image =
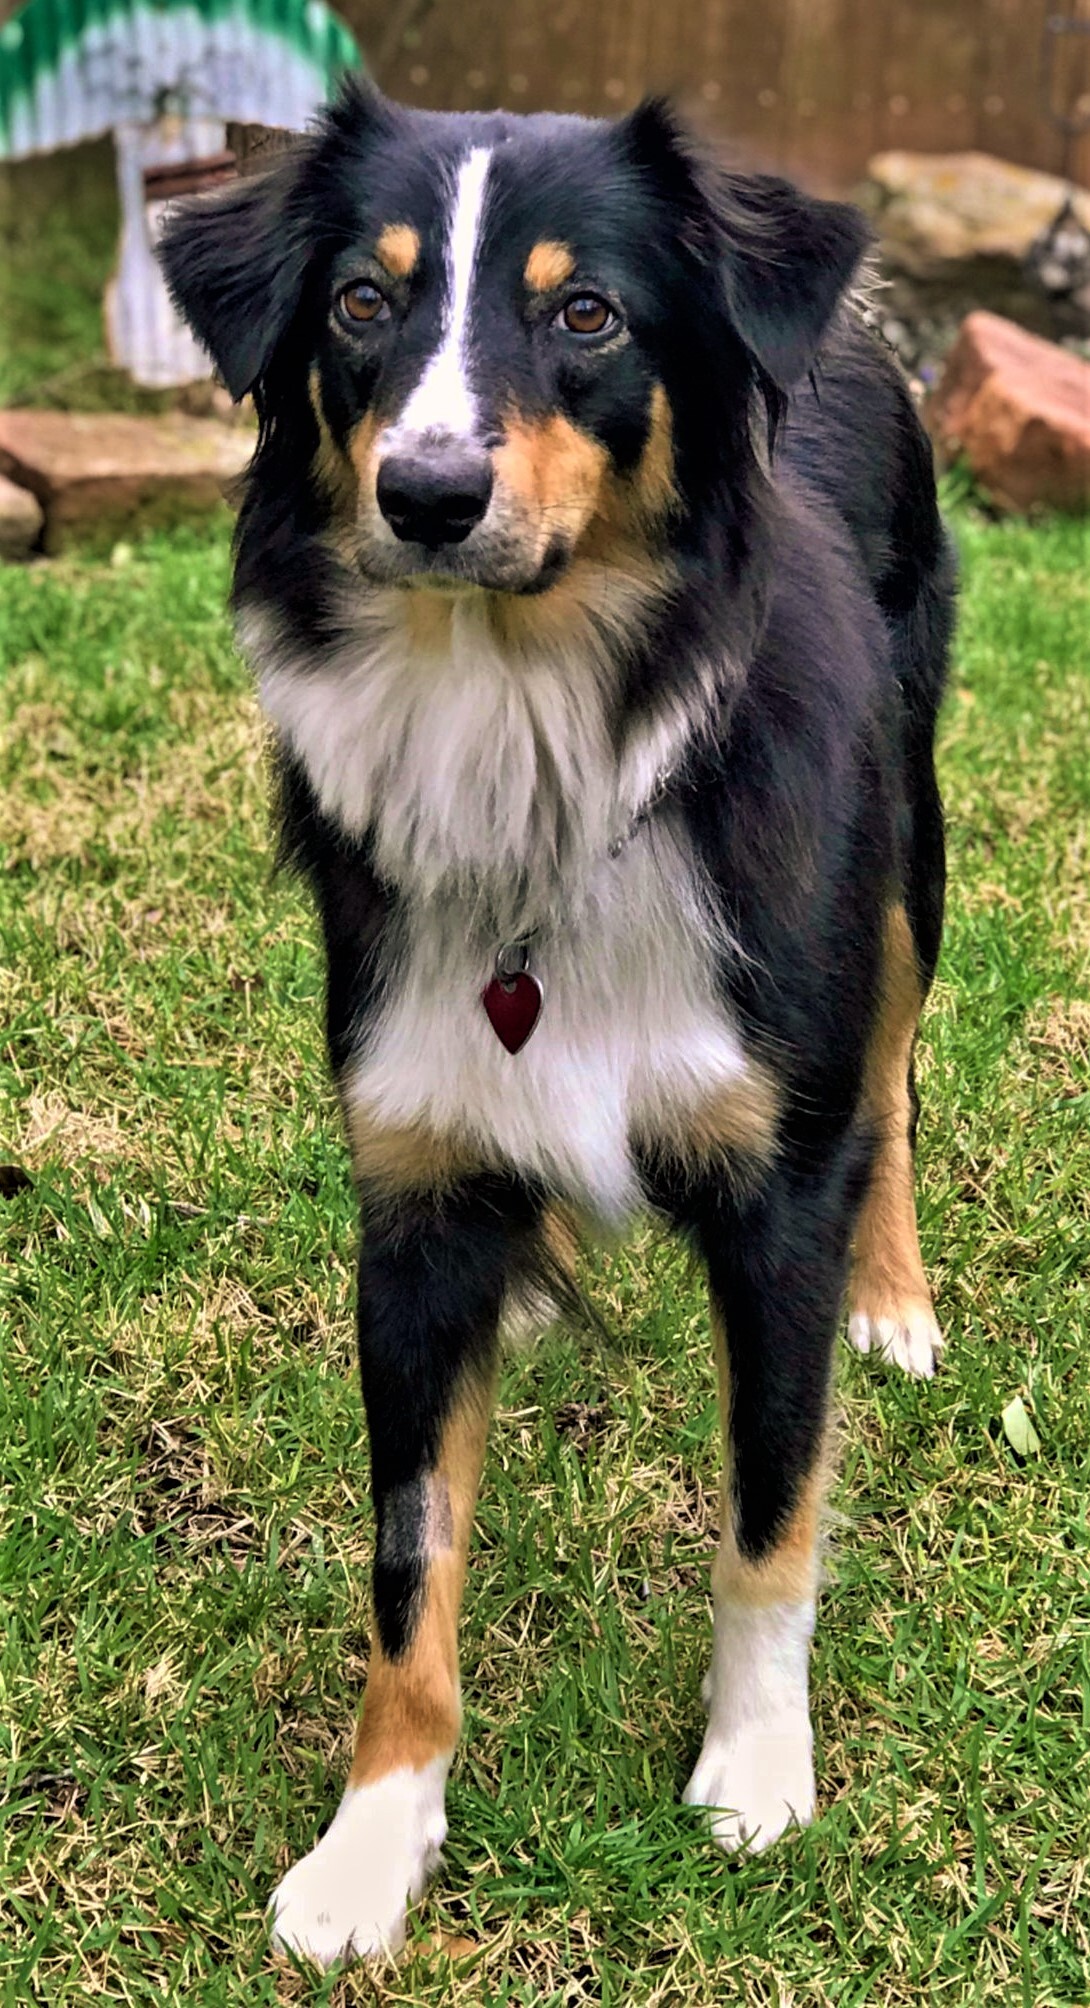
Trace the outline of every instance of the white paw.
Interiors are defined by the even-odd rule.
[[[756,1853],[769,1845],[792,1823],[807,1825],[816,1810],[812,1752],[812,1732],[807,1714],[793,1710],[767,1722],[751,1725],[727,1736],[708,1731],[701,1754],[683,1795],[685,1804],[709,1808],[712,1837],[728,1852],[746,1845]]]
[[[911,1376],[929,1378],[933,1376],[944,1339],[929,1305],[908,1306],[896,1316],[874,1316],[859,1311],[849,1317],[848,1334],[850,1343],[862,1354],[873,1352],[899,1366]]]
[[[348,1789],[326,1834],[284,1877],[270,1901],[273,1946],[328,1967],[345,1958],[395,1954],[404,1943],[408,1907],[419,1899],[438,1861],[446,1830],[444,1791],[449,1760],[439,1757],[417,1772],[403,1767],[370,1784]]]

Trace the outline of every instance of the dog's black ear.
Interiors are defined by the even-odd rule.
[[[747,346],[780,390],[786,391],[810,370],[827,329],[872,237],[864,215],[848,204],[812,198],[788,182],[771,176],[724,175],[719,210],[726,245],[725,278],[732,316]]]
[[[650,98],[619,124],[628,153],[650,174],[682,225],[683,241],[702,262],[718,266],[734,326],[764,372],[780,391],[786,391],[809,371],[826,330],[872,236],[863,215],[848,204],[811,198],[788,182],[766,175],[743,175],[724,168],[688,134],[667,101]]]
[[[156,251],[174,303],[212,359],[236,402],[263,377],[298,305],[310,253],[302,231],[291,215],[291,198],[298,174],[297,161],[290,154],[274,169],[233,184],[227,191],[193,197],[169,211]]]

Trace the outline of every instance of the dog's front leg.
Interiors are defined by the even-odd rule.
[[[684,1795],[686,1802],[710,1808],[713,1835],[726,1848],[767,1846],[794,1820],[803,1825],[813,1816],[815,1797],[808,1691],[808,1665],[818,1583],[821,1521],[828,1468],[830,1375],[859,1171],[857,1146],[845,1136],[824,1172],[776,1167],[761,1198],[736,1212],[727,1199],[709,1205],[702,1226],[715,1333],[724,1447],[720,1547],[713,1566],[714,1626],[712,1663],[705,1689],[709,1721],[701,1753]]]
[[[360,1276],[359,1327],[361,1375],[370,1436],[376,1520],[373,1638],[368,1678],[347,1789],[324,1838],[285,1876],[272,1900],[274,1942],[327,1966],[340,1958],[397,1951],[404,1939],[407,1908],[422,1894],[446,1833],[445,1786],[461,1722],[457,1622],[493,1388],[499,1312],[534,1226],[528,1201],[496,1182],[478,1181],[460,1193],[388,1203],[366,1219]]]

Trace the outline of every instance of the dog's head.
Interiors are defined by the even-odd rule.
[[[339,555],[371,582],[532,594],[549,590],[581,552],[664,542],[699,501],[702,484],[723,483],[750,453],[754,396],[771,408],[808,368],[866,241],[865,225],[851,208],[808,199],[781,181],[727,174],[704,157],[657,102],[612,125],[567,117],[445,116],[408,111],[351,82],[311,136],[271,172],[180,208],[168,222],[160,252],[172,293],[236,398],[252,389],[281,470],[307,491],[313,526],[331,531]]]

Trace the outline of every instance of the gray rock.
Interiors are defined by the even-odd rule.
[[[27,409],[0,411],[0,471],[37,497],[45,516],[44,549],[52,555],[76,539],[110,543],[137,530],[200,516],[219,505],[250,457],[254,440],[248,431],[174,413],[151,418],[122,414],[89,414]]]
[[[978,152],[943,155],[889,152],[872,157],[861,199],[872,215],[880,237],[882,268],[892,284],[884,302],[885,312],[910,320],[930,311],[947,319],[983,306],[1053,339],[1089,332],[1073,286],[1059,297],[1044,284],[1035,265],[1036,248],[1046,241],[1066,207],[1073,226],[1090,231],[1090,192],[1073,190],[1062,179]]]

